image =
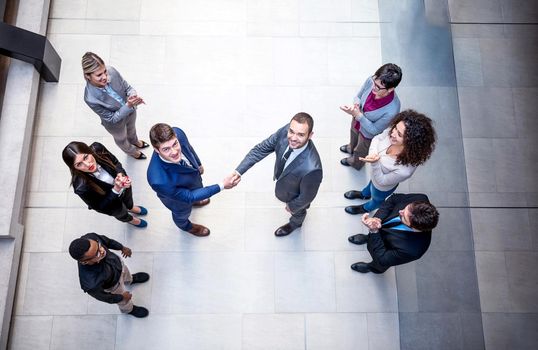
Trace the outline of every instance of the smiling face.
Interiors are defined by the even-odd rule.
[[[99,88],[104,88],[108,82],[108,75],[107,70],[105,66],[101,65],[98,69],[93,72],[89,74],[85,74],[85,76],[89,83]]]
[[[309,133],[309,128],[307,123],[300,123],[293,119],[290,123],[287,135],[288,142],[290,149],[296,149],[300,148],[305,145],[312,136],[312,132]]]
[[[90,242],[90,246],[89,248],[84,255],[82,259],[79,260],[80,263],[84,265],[93,265],[98,263],[103,259],[105,258],[106,254],[106,249],[98,242],[94,240],[89,240]]]
[[[408,204],[405,208],[399,211],[399,215],[400,219],[406,226],[411,227],[411,205],[413,204]]]
[[[158,148],[155,148],[155,151],[164,159],[170,162],[177,163],[181,160],[181,146],[177,138],[175,137],[167,141],[160,144]]]
[[[73,165],[75,169],[84,172],[88,173],[92,173],[96,171],[97,169],[97,164],[94,157],[90,154],[80,153],[75,156],[75,159]]]
[[[404,137],[406,128],[404,123],[405,122],[401,121],[391,130],[390,135],[390,139],[391,145],[396,146],[403,146],[404,144]]]

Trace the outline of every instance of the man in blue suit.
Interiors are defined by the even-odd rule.
[[[220,191],[234,187],[239,181],[231,176],[226,177],[221,184],[216,184],[204,187],[201,176],[204,170],[200,160],[193,148],[190,144],[186,135],[181,129],[162,123],[157,123],[150,129],[150,140],[154,150],[147,172],[147,178],[150,185],[164,205],[172,211],[172,216],[175,223],[179,228],[196,236],[207,236],[211,232],[208,228],[202,225],[190,223],[189,217],[193,206],[202,206],[209,203],[209,198]]]

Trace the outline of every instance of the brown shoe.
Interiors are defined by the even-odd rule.
[[[210,230],[206,227],[202,225],[192,223],[192,227],[188,232],[196,236],[201,237],[207,236],[210,234]]]
[[[210,199],[209,198],[199,201],[193,203],[193,207],[201,207],[206,205],[210,203]]]

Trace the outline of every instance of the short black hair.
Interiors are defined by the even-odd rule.
[[[379,79],[383,85],[386,89],[395,88],[398,86],[401,81],[402,77],[402,72],[400,67],[392,63],[388,63],[381,66],[375,73],[375,78]]]
[[[69,248],[69,252],[72,258],[78,261],[82,259],[86,253],[90,248],[90,241],[87,239],[82,238],[78,238],[74,240],[70,244]]]
[[[411,227],[421,231],[430,231],[437,226],[439,217],[439,213],[434,205],[426,201],[416,201],[411,204],[410,211],[411,216],[410,221]]]

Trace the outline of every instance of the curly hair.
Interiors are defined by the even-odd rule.
[[[435,147],[436,141],[436,133],[432,124],[432,120],[423,114],[411,109],[400,112],[391,120],[390,129],[391,133],[399,122],[403,122],[405,126],[405,131],[403,137],[403,151],[397,156],[396,164],[419,166],[429,159]]]

